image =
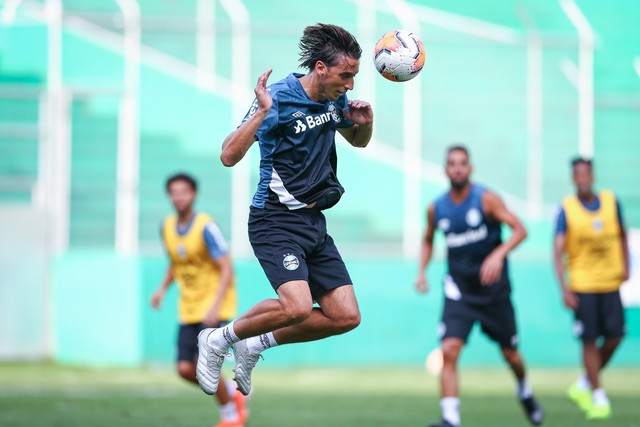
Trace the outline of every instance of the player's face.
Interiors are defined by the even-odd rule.
[[[196,193],[188,182],[178,180],[171,183],[169,187],[169,196],[176,210],[180,214],[184,214],[189,212],[195,199]]]
[[[336,65],[330,66],[320,61],[316,67],[316,71],[319,77],[320,91],[321,100],[328,99],[335,100],[348,91],[353,89],[354,85],[354,79],[359,70],[359,60],[342,55],[338,60]]]
[[[460,189],[464,187],[468,184],[472,169],[468,156],[464,151],[458,150],[453,150],[447,155],[445,171],[449,179],[450,179],[451,187],[456,189]]]
[[[592,171],[591,166],[585,163],[577,163],[573,168],[573,179],[579,194],[588,195],[592,192],[593,179],[593,175]]]

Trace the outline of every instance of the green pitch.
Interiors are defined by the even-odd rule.
[[[164,368],[137,370],[120,369],[96,370],[61,367],[50,365],[0,364],[0,426],[120,427],[211,426],[217,421],[217,411],[210,399],[198,389],[179,380],[173,372]],[[251,417],[246,427],[389,427],[424,426],[439,418],[437,380],[421,369],[385,367],[377,368],[305,369],[281,371],[268,370],[263,364],[256,369],[254,379],[255,393],[250,402]],[[538,370],[531,371],[531,381],[547,413],[546,427],[571,427],[576,426],[640,427],[640,369],[613,369],[606,373],[604,380],[613,404],[614,416],[607,422],[586,422],[583,416],[565,397],[565,389],[577,376],[576,370]],[[475,370],[462,371],[462,409],[463,425],[471,427],[515,427],[528,425],[514,397],[512,379],[505,370]]]

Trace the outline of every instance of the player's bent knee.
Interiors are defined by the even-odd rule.
[[[195,375],[195,365],[190,363],[182,362],[183,363],[178,363],[177,369],[179,376],[187,380],[191,380]]]
[[[450,342],[446,340],[442,344],[442,352],[443,362],[446,364],[452,363],[456,363],[460,354],[462,348],[462,344],[457,342]]]
[[[354,329],[359,326],[361,321],[361,317],[360,312],[356,310],[356,311],[348,313],[340,317],[335,321],[336,331],[337,334],[345,333]]]
[[[284,308],[284,315],[286,319],[286,323],[291,325],[300,323],[307,319],[311,314],[313,307],[310,305],[296,305],[288,306]]]
[[[513,349],[503,348],[503,355],[505,360],[511,365],[520,363],[521,361],[521,357],[519,352],[517,349]]]

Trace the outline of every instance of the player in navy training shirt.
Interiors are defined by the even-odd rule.
[[[475,322],[479,322],[484,332],[499,345],[518,382],[517,395],[531,423],[539,426],[543,421],[543,412],[526,381],[524,362],[517,348],[518,340],[514,311],[510,298],[510,284],[508,274],[507,254],[526,238],[526,231],[516,216],[508,210],[498,196],[482,187],[470,182],[471,168],[468,150],[462,146],[453,146],[447,151],[446,170],[451,186],[449,190],[429,206],[427,214],[427,227],[421,252],[416,288],[421,293],[429,291],[425,271],[431,259],[435,229],[444,232],[448,250],[448,273],[444,279],[445,302],[439,331],[443,356],[443,366],[441,374],[441,406],[443,421],[431,427],[448,427],[460,425],[458,389],[457,360]],[[504,243],[501,238],[501,223],[509,225],[513,231],[511,237]]]
[[[251,372],[262,351],[279,344],[317,340],[352,330],[360,324],[360,313],[349,274],[331,237],[327,234],[325,218],[322,211],[336,204],[345,191],[338,180],[335,136],[336,130],[354,147],[366,147],[372,135],[373,113],[370,104],[364,101],[347,99],[346,92],[354,88],[354,79],[359,70],[361,49],[355,38],[341,27],[323,24],[306,27],[299,43],[301,66],[309,70],[307,74],[293,74],[267,87],[270,70],[260,76],[255,89],[256,98],[240,126],[224,140],[220,161],[226,166],[232,166],[241,160],[254,142],[258,140],[260,149],[260,180],[250,208],[249,223],[249,238],[255,254],[278,297],[259,302],[230,324],[222,328],[204,330],[198,338],[200,350],[198,377],[203,390],[210,394],[216,391],[224,356],[232,346],[236,358],[235,379],[241,392],[247,395],[251,389]]]

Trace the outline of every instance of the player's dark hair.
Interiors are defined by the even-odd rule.
[[[463,145],[459,144],[454,144],[456,145],[449,146],[446,153],[448,158],[448,155],[455,151],[460,151],[464,153],[469,159],[470,157],[470,153],[467,147]]]
[[[573,158],[571,161],[571,166],[574,170],[576,166],[580,164],[584,164],[588,166],[589,166],[590,169],[593,169],[593,160],[589,158],[588,158],[580,156]]]
[[[197,191],[197,181],[191,176],[185,173],[177,173],[167,179],[166,184],[166,191],[169,192],[171,184],[178,181],[182,181],[188,183],[194,191]]]
[[[311,71],[314,69],[317,61],[321,61],[330,66],[336,66],[341,55],[355,59],[360,59],[362,50],[354,36],[343,28],[335,25],[319,23],[315,25],[306,27],[299,42],[300,54],[300,66]]]

